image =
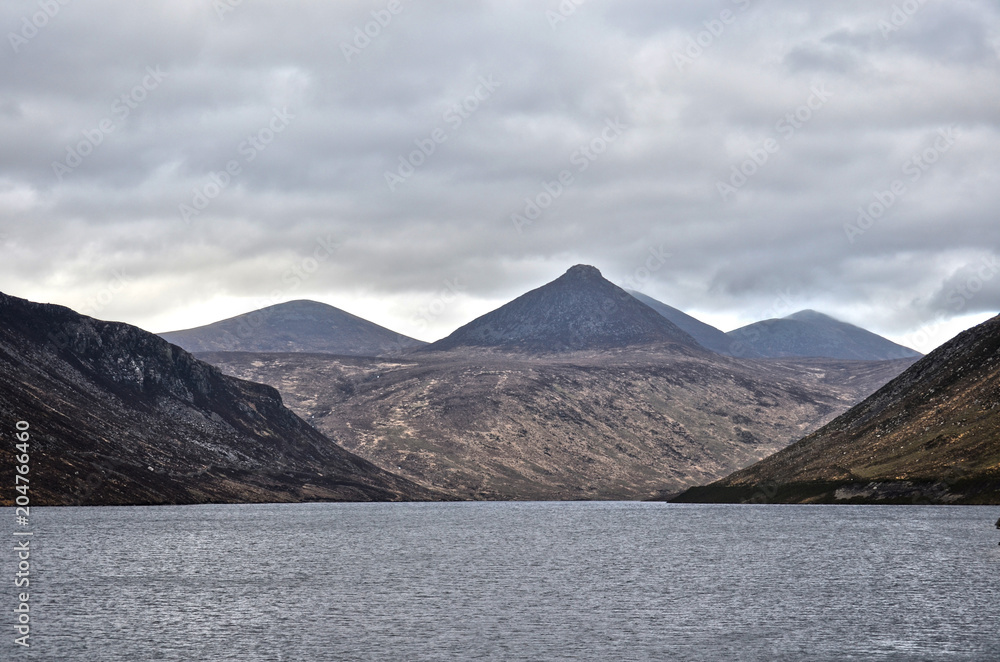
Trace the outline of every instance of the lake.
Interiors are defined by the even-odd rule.
[[[31,649],[15,647],[11,613],[16,595],[11,581],[3,579],[5,612],[0,659],[79,661],[206,660],[274,661],[351,660],[706,660],[1000,660],[1000,532],[992,526],[1000,511],[997,507],[698,505],[619,502],[499,503],[315,504],[60,508],[32,509]],[[15,560],[9,551],[1,558],[4,578],[13,577]]]

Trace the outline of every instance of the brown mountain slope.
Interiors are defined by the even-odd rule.
[[[961,334],[928,355],[870,397],[818,431],[773,456],[713,484],[691,490],[678,498],[683,501],[730,501],[765,500],[785,502],[861,502],[1000,503],[1000,315]]]
[[[241,502],[323,500],[381,500],[426,499],[438,496],[343,450],[283,406],[279,393],[269,386],[234,379],[154,335],[128,325],[94,320],[60,306],[38,304],[0,294],[0,420],[9,442],[0,447],[0,465],[13,468],[15,449],[12,438],[18,420],[29,423],[29,490],[31,505]],[[13,478],[0,495],[4,504],[14,502]]]
[[[384,360],[318,355],[222,353],[199,355],[230,374],[275,385],[293,410],[361,456],[413,480],[464,497],[502,499],[649,499],[665,486],[677,491],[696,483],[709,481],[772,453],[851,406],[910,365],[911,361],[866,363],[825,360],[740,361],[699,350],[683,352],[672,344],[610,351],[568,352],[543,356],[483,350],[414,353],[405,359]]]

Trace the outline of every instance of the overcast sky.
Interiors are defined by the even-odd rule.
[[[1000,310],[1000,11],[995,1],[886,0],[827,2],[745,0],[709,2],[629,1],[240,2],[236,0],[103,1],[5,0],[0,6],[0,256],[0,291],[159,331],[189,327],[286,300],[313,298],[429,341],[580,263],[724,329],[809,307],[824,311],[924,351]]]

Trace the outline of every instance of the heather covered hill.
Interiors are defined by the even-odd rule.
[[[726,333],[731,341],[729,354],[746,357],[759,356],[775,358],[788,357],[823,357],[850,360],[891,360],[907,358],[919,358],[922,354],[864,329],[811,310],[803,310],[783,318],[760,321]]]
[[[274,385],[295,412],[360,456],[419,483],[465,498],[512,499],[646,499],[668,486],[674,492],[718,478],[773,453],[851,407],[908,366],[911,360],[866,362],[814,359],[742,361],[704,351],[681,353],[670,345],[538,354],[480,349],[416,353],[400,358],[370,359],[311,354],[218,353],[198,355],[229,374]]]
[[[807,502],[1000,503],[1000,315],[962,333],[929,354],[864,401],[819,430],[778,453],[711,485],[690,490],[679,498],[685,501],[746,501],[754,498],[785,502]]]
[[[232,378],[161,338],[130,325],[95,320],[60,306],[39,304],[0,294],[0,413],[11,430],[17,420],[30,424],[31,496],[33,505],[245,502],[325,500],[398,500],[431,498],[435,495],[344,450],[285,407],[278,392],[271,387]],[[0,448],[0,461],[12,467],[12,445]]]
[[[423,485],[466,498],[513,499],[637,499],[653,497],[666,486],[676,491],[726,475],[779,449],[850,407],[908,366],[910,360],[867,362],[808,359],[749,361],[723,356],[699,346],[695,339],[648,306],[604,279],[596,268],[578,264],[562,276],[465,325],[446,338],[401,357],[357,358],[312,354],[214,353],[201,355],[230,374],[274,385],[295,411],[357,454]]]
[[[161,333],[161,337],[191,352],[223,351],[318,352],[354,356],[376,356],[386,354],[397,354],[422,346],[424,342],[402,335],[327,304],[306,300],[298,300],[272,306],[200,327],[184,330]]]

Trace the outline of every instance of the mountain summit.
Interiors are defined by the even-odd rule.
[[[554,281],[527,293],[501,307],[466,324],[445,338],[427,346],[425,350],[448,350],[460,347],[484,347],[533,352],[554,352],[593,349],[616,348],[639,344],[672,343],[692,348],[699,348],[693,338],[674,324],[603,277],[597,268],[587,265],[576,265]]]
[[[730,355],[746,357],[759,356],[776,358],[785,357],[823,357],[851,360],[888,360],[921,357],[920,353],[857,326],[843,322],[813,310],[803,310],[779,319],[770,319],[754,323],[726,333],[731,340]]]
[[[326,304],[308,300],[297,300],[272,306],[196,328],[159,334],[162,338],[191,352],[234,351],[277,352],[308,352],[360,356],[373,356],[400,352],[422,346],[423,342],[403,335]]]

